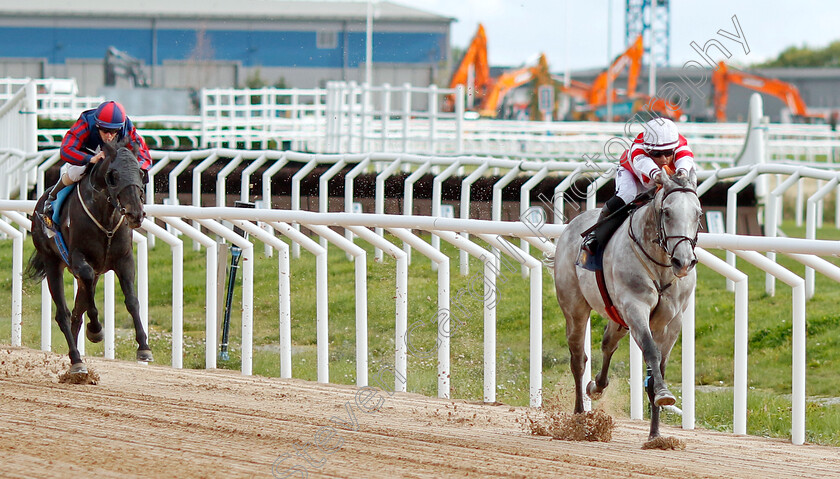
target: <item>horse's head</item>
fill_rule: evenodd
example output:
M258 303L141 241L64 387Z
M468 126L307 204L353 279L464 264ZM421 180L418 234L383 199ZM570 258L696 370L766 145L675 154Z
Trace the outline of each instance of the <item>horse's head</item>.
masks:
M116 144L106 144L102 147L106 153L107 168L104 173L104 181L111 201L121 214L125 215L131 227L135 228L139 227L146 215L143 206L145 202L144 186L148 181L148 174L139 167L136 149L129 148L128 139L124 140Z
M662 175L662 189L657 193L656 204L659 220L659 242L670 258L670 263L674 273L678 277L683 277L689 274L698 261L693 250L696 244L702 212L696 190L696 177L693 172L688 176L681 171L669 178L667 175Z

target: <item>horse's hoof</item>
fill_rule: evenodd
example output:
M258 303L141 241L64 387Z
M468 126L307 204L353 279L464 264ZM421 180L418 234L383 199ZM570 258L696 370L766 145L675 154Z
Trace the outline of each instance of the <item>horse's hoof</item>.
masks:
M88 371L85 364L83 363L75 363L77 364L72 364L71 367L68 372L70 374L76 375L77 374L86 374L89 372Z
M672 393L666 389L663 389L656 394L654 400L654 405L658 407L669 406L676 404L676 399Z
M596 391L597 387L596 383L594 381L590 381L587 386L586 391L588 396L593 400L599 400L602 396L604 390Z
M104 334L102 330L100 329L101 330L97 332L93 332L89 329L86 329L86 335L87 339L93 343L97 343L102 342L104 338Z
M146 362L152 362L154 361L152 353L150 350L137 350L136 357L137 361Z

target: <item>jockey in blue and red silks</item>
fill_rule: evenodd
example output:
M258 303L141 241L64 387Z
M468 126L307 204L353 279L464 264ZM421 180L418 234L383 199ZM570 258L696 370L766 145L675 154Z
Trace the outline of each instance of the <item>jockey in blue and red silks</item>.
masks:
M620 159L620 166L617 170L615 182L616 194L607 200L602 208L596 224L605 219L633 200L637 195L655 186L655 179L663 170L670 176L681 170L687 174L695 170L694 156L685 137L678 133L676 124L669 119L655 118L644 124L644 131L638 134L629 149L625 150ZM583 249L592 256L601 248L626 217L608 221L604 228L597 228L589 233L583 241Z
M74 184L83 177L88 164L95 164L105 156L100 147L106 142L115 142L127 137L132 145L137 147L137 158L142 169L148 171L152 164L150 153L145 141L137 132L121 104L115 101L105 101L95 109L84 111L63 138L60 150L60 157L66 163L62 166L59 180L51 189L45 202L42 214L47 218L52 218L53 212L52 202L55 201L57 193L65 187Z

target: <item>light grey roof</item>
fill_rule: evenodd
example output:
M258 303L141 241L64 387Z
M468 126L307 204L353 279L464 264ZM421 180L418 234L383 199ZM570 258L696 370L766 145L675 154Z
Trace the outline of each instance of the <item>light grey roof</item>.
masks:
M21 16L78 16L82 17L185 18L269 19L302 20L330 19L357 20L366 18L367 2L362 1L278 0L146 0L106 2L99 0L0 0L0 17ZM375 20L451 22L453 18L386 1L374 2Z

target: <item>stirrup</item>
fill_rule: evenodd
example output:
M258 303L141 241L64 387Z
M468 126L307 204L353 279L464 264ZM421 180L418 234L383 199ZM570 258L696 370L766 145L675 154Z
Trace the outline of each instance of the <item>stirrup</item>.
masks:
M45 217L51 218L54 213L54 208L53 203L57 199L51 198L51 194L45 201L42 207L41 214Z
M597 242L593 236L587 236L581 244L579 255L576 264L585 269L591 271L597 271L602 269L602 256L597 252L598 247Z
M41 220L44 226L44 231L47 236L51 238L55 236L56 230L56 226L53 221L52 216L54 214L53 209L52 201L47 200L43 206L42 210L39 214Z
M51 218L47 217L44 213L39 213L43 226L43 230L45 234L48 238L52 238L56 235L57 229L56 231L55 225Z
M592 255L596 254L597 244L594 234L590 232L583 240L581 244L581 249L587 252L588 254Z

